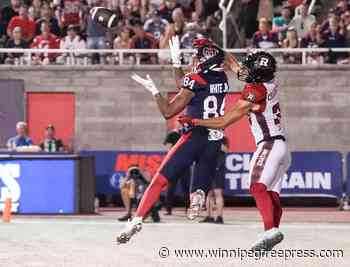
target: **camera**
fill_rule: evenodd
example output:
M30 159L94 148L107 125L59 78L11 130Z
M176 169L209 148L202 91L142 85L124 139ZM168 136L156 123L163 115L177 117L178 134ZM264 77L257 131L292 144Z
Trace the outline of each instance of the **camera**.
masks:
M128 179L138 179L142 178L142 176L140 168L137 166L133 166L128 169Z

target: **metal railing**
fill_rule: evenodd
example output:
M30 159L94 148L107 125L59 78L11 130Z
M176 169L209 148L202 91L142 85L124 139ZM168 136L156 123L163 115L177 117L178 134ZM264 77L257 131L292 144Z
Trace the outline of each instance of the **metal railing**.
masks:
M98 54L105 58L116 58L114 62L108 62L109 64L118 65L138 65L142 64L142 60L141 55L155 56L157 59L157 65L164 65L171 64L170 59L170 50L166 49L119 49L115 50L111 49L98 50L88 49L73 50L63 49L14 49L0 48L0 57L8 54L15 55L20 55L21 61L22 64L14 64L17 65L27 65L29 66L34 65L33 58L38 57L47 57L54 54L53 58L56 59L61 56L65 57L65 59L75 59L82 59L79 65L88 65L90 64L88 60L94 54ZM319 55L320 56L332 53L337 53L348 54L350 58L350 48L278 48L274 49L264 49L278 58L280 58L287 54L297 55L301 57L300 64L308 64L308 57L311 55L315 56ZM239 59L251 51L255 51L258 49L241 48L243 49L226 49L226 51L234 54ZM187 57L187 62L190 62L191 54L194 50L187 49L182 51L186 59ZM134 58L134 62L126 61L127 56ZM69 64L69 60L67 60L59 64L63 64ZM55 59L51 64L58 64ZM280 59L279 63L284 64ZM69 65L78 65L73 63Z

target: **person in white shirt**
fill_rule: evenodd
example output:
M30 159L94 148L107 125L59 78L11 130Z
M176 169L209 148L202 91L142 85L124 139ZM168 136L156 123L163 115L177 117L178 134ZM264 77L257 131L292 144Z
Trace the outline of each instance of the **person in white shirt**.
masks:
M315 23L316 19L314 15L308 14L308 5L304 3L304 4L301 5L301 12L300 16L295 16L291 22L290 21L289 27L294 27L296 30L299 37L299 38L303 38L306 37L306 36L311 29L311 26Z
M61 39L60 45L60 49L77 50L81 50L86 48L86 46L85 41L81 39L81 38L78 34L76 26L72 25L69 25L67 29L67 36ZM80 52L73 52L71 53L64 53L58 60L58 62L62 63L73 64L77 63L78 59L85 55Z

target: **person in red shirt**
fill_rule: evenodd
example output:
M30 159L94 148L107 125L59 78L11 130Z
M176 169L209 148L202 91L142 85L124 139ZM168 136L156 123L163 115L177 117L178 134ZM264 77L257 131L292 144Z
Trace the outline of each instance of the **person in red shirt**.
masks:
M135 34L131 40L129 48L132 49L157 49L158 47L158 41L154 38L152 34L144 32L143 25L140 21L136 21L133 26L133 30ZM156 55L150 54L141 54L139 55L138 55L141 64L156 64L157 59Z
M36 28L36 24L35 23L28 15L28 7L24 5L22 5L19 10L19 16L16 16L11 19L8 25L7 30L7 34L11 39L13 30L16 27L20 27L22 30L22 35L24 40L29 41L33 39L35 32Z
M49 23L45 21L41 25L41 30L42 34L36 37L33 41L31 48L44 49L59 49L60 47L60 39L55 35L50 32L50 30ZM54 61L58 55L57 53L39 53L34 56L34 63L40 64L40 63L45 65L50 63Z
M288 0L289 5L294 6L292 7L296 7L300 5L305 1L301 0Z
M64 4L62 20L64 26L66 27L69 25L79 25L80 23L80 0L64 0L63 2Z

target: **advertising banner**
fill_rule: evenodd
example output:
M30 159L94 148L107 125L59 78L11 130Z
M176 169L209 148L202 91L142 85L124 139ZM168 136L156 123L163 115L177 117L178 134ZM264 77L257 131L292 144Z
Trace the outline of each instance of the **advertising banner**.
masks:
M6 198L11 197L12 201L12 211L20 213L42 213L46 214L53 213L75 213L76 188L75 181L75 165L74 160L29 160L31 159L9 160L5 160L0 160L0 210L3 210Z
M165 155L165 152L156 151L154 152L147 152L141 151L137 152L127 151L83 151L79 154L84 155L95 156L96 182L96 194L113 194L119 191L119 179L125 176L130 165L138 165L144 174L149 177L153 176L160 165Z
M282 195L286 197L301 196L336 197L340 197L342 193L342 181L343 177L342 168L342 158L340 152L291 152L292 159L290 167L287 173L283 176L282 191ZM120 177L125 175L128 168L131 165L137 164L145 174L151 176L155 173L161 162L165 154L164 152L146 152L140 151L136 152L126 151L90 151L83 154L95 155L96 159L96 183L97 193L104 194L111 193L115 193L119 191L119 181ZM226 187L224 192L226 196L242 196L249 195L249 169L252 153L228 153L226 157Z
M342 155L338 152L291 152L292 161L288 172L284 175L282 185L282 196L289 197L300 196L309 197L307 196L326 197L340 197L342 193L342 182L343 178L342 167ZM232 196L240 196L249 195L249 165L252 155L251 153L232 153L227 155L226 160L226 182L225 195Z

